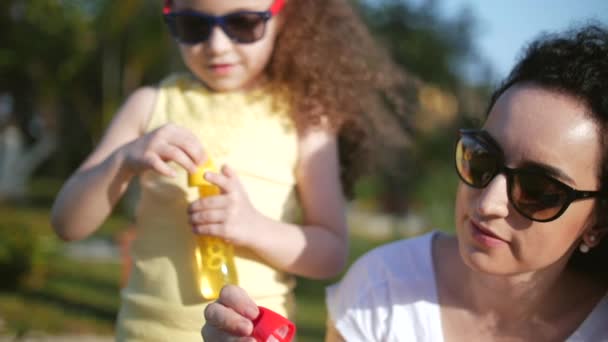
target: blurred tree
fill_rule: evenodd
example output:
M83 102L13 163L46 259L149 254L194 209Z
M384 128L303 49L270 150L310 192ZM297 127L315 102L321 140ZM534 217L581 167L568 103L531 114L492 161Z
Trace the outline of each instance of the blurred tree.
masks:
M61 111L62 94L65 88L69 88L70 79L78 73L82 64L79 52L87 49L80 36L86 33L84 19L71 8L65 8L56 1L28 1L10 0L2 2L0 9L0 40L4 42L0 50L0 92L11 99L12 105L4 132L4 141L11 141L5 145L5 156L18 156L9 160L12 164L2 173L2 184L13 184L10 188L4 188L5 193L0 196L10 199L23 197L27 181L37 166L52 153L56 145L57 114Z
M473 63L487 70L489 64L480 58L473 43L477 23L470 8L465 7L453 18L443 18L439 11L440 0L428 0L416 2L401 0L358 0L360 13L369 25L371 31L388 49L396 62L420 79L422 83L412 101L418 102L418 111L402 121L402 127L414 135L414 143L399 153L387 156L389 163L375 175L378 192L374 195L380 199L381 210L397 214L405 214L412 205L412 196L421 192L419 187L424 186L434 193L435 200L452 196L451 182L443 183L444 191L437 184L431 187L423 180L434 179L436 173L449 174L444 171L451 167L453 132L466 118L477 115L486 95L485 88L468 84L462 73L462 64Z
M70 173L90 150L125 95L143 83L157 80L167 70L171 56L168 48L170 41L165 33L160 14L160 2L155 0L133 0L127 1L105 0L78 1L74 0L5 0L0 3L0 73L0 93L14 98L12 118L3 121L17 127L19 149L15 149L21 167L11 168L12 173L0 175L14 184L21 184L19 192L23 196L25 184L35 169L57 148L57 152L48 165L50 169L38 171L63 177ZM10 135L15 137L13 128Z
M479 59L473 40L476 27L476 21L469 7L463 7L459 13L452 18L441 17L439 10L439 0L423 0L420 5L414 5L411 1L399 0L379 0L375 1L360 1L361 11L371 30L389 49L392 53L396 62L402 65L426 82L435 84L445 89L456 90L464 80L459 73L459 66L464 62Z

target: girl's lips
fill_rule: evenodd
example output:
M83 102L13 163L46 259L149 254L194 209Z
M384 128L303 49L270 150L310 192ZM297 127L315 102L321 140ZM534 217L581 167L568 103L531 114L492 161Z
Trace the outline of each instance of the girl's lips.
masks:
M214 65L210 65L210 68L214 74L219 75L227 75L232 70L233 66L233 64L212 64Z
M495 234L489 230L484 228L472 221L469 220L473 239L480 244L486 247L492 248L500 246L507 244L507 242L499 237Z

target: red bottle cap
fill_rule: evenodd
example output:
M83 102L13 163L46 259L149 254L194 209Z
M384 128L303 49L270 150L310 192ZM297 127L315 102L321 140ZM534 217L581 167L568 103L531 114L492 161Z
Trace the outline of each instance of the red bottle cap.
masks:
M290 342L295 334L295 325L286 318L271 310L260 306L259 309L259 316L253 321L254 325L252 336L259 342Z

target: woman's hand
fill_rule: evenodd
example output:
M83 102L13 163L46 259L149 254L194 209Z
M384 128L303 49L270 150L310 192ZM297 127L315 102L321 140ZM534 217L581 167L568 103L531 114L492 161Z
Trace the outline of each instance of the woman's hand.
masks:
M255 227L260 225L261 215L253 206L245 190L235 172L225 164L219 173L205 173L205 179L216 185L222 190L222 194L203 198L193 202L189 208L189 220L195 233L219 237L236 245L243 246L251 243L257 231Z
M192 132L185 128L172 124L166 124L140 137L121 147L120 151L123 155L124 165L125 169L136 175L148 170L154 170L166 176L171 177L175 175L175 171L168 165L168 162L174 162L186 169L189 172L196 172L196 166L202 163L205 159L205 154L201 145L198 139Z
M232 285L226 285L222 290L217 301L210 304L205 308L204 316L206 321L201 332L204 341L224 341L255 342L254 338L250 336L253 331L253 325L252 321L259 315L258 307L242 288Z

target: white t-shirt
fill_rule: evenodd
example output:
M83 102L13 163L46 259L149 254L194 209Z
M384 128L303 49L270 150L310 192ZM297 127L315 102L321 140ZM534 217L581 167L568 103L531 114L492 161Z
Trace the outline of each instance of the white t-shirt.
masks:
M326 293L326 302L330 318L334 321L338 332L349 342L366 342L419 341L440 342L444 341L432 255L432 239L437 232L431 232L419 237L392 242L372 250L355 262L341 281L327 288ZM608 297L604 297L578 329L567 341L608 341Z

